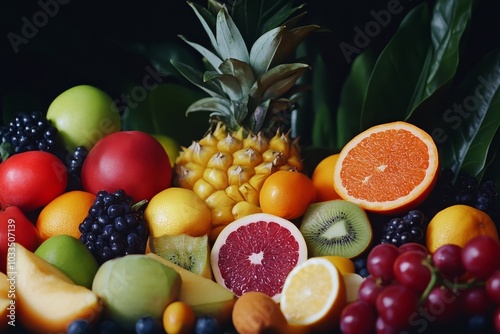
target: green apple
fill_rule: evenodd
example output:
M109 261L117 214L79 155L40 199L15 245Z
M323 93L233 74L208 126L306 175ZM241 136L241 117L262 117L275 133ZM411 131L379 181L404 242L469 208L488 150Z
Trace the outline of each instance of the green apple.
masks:
M91 289L93 280L99 266L96 260L90 251L75 237L67 235L55 235L46 240L35 250L35 254L42 258L56 267L64 273L76 284L84 286Z
M77 146L84 146L88 151L98 140L111 133L116 132L121 130L121 119L117 108L114 102L108 94L100 89L89 85L77 85L63 92L53 100L48 109L46 117L58 130L65 147L69 152L73 152Z
M104 262L99 269L94 279L92 289L103 300L106 316L114 320L126 329L133 329L137 320L145 316L150 316L156 319L161 319L165 309L171 302L178 300L182 283L180 275L173 269L143 254L132 254Z

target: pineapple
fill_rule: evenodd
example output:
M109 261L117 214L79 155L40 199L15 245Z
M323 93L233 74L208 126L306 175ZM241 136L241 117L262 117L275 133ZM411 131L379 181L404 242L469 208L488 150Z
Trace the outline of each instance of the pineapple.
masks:
M297 80L310 68L306 63L282 63L307 35L319 27L315 25L290 28L295 19L267 31L257 38L249 50L225 5L214 0L210 0L208 9L193 3L189 3L209 37L213 51L180 37L202 55L208 69L203 73L178 61L172 61L173 66L189 81L205 91L209 96L193 103L186 112L210 111L210 128L204 138L194 142L188 147L183 147L174 167L174 185L191 189L206 202L212 213L212 231L210 239L214 240L226 225L238 218L261 211L259 203L259 192L266 178L277 170L290 170L303 171L298 139L292 139L290 133L290 115L295 106L293 91L297 86Z

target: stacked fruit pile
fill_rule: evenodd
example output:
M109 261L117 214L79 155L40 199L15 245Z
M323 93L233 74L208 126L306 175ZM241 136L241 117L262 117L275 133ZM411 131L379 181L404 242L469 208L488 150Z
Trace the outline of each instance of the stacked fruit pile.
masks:
M309 68L308 64L284 62L307 35L319 28L315 25L296 27L297 17L283 23L283 12L269 20L278 22L248 47L225 6L212 0L210 10L189 2L208 34L213 50L185 40L205 57L208 69L203 73L177 61L172 62L179 72L210 96L193 103L187 111L212 111L209 132L188 147L177 148L172 141L154 134L122 128L122 115L115 109L112 99L99 88L85 85L73 87L54 99L46 113L20 114L0 130L2 161L0 165L0 243L2 327L14 332L137 333L359 333L441 332L443 328L468 326L471 331L500 331L500 256L495 183L442 169L437 147L429 133L406 121L387 122L368 128L352 138L338 154L329 155L307 169L297 137L293 139L287 123L296 105L296 82Z

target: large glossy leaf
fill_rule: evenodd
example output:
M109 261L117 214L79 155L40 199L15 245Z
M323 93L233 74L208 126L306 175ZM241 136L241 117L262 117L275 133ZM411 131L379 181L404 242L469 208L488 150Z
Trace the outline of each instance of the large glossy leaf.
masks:
M473 0L450 1L448 0L438 0L434 7L431 23L431 32L432 46L435 51L426 84L425 96L431 95L435 90L454 76L459 62L459 47L461 40L470 20L472 8Z
M208 119L208 113L194 113L187 116L186 111L191 104L205 96L201 91L190 87L188 88L177 84L167 83L162 83L148 93L145 99L131 105L125 112L125 116L123 120L124 129L131 130L139 130L151 133L162 134L175 139L180 145L189 146L192 140L201 138L209 126ZM135 86L131 85L130 90L134 89Z
M460 85L454 102L442 115L443 123L441 135L435 138L439 146L442 165L451 168L455 173L462 171L474 176L480 174L487 164L487 157L491 150L498 150L498 147L491 147L492 141L500 125L500 48L490 54L481 61L477 67L473 69Z
M379 56L374 67L368 86L360 122L362 130L380 123L398 120L403 120L408 112L415 92L415 88L421 78L422 70L427 60L430 41L430 17L428 5L424 2L411 10L403 20L395 34L388 43Z
M410 108L406 116L406 119L410 118L414 112L422 113L426 114L425 118L432 117L433 110L429 109L429 104L427 100L430 99L432 104L436 103L438 98L442 97L443 88L451 82L455 75L459 64L460 52L460 44L462 40L470 19L473 0L456 1L438 0L433 9L431 21L431 43L429 51L429 56L426 63L423 68L421 77L417 85ZM437 97L433 95L440 95Z
M331 107L331 92L328 83L328 76L324 59L320 53L316 53L312 67L311 80L313 89L311 93L311 108L314 112L314 118L312 121L312 145L320 147L336 147L336 133L331 129L335 129L335 122L333 109Z
M359 120L361 117L364 99L369 80L376 60L375 56L371 50L367 49L354 59L350 72L345 81L341 91L339 106L337 110L336 126L337 132L337 147L341 148L353 137L361 131Z

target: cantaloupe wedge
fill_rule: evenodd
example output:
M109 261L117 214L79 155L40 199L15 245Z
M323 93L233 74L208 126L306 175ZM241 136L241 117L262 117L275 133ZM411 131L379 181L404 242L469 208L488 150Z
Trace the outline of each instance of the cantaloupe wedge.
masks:
M234 293L216 282L212 280L191 272L153 253L148 253L147 255L175 269L181 275L182 283L179 299L190 305L198 316L203 315L210 315L216 317L221 324L228 323L231 319L232 310L236 299Z
M15 244L16 250L15 268L9 268L8 275L14 275L16 282L16 319L32 333L58 333L65 332L68 325L76 319L86 319L93 323L98 319L103 309L101 301L97 295L91 290L75 283L57 268L28 250L20 244Z

